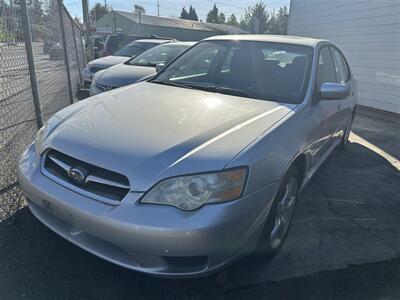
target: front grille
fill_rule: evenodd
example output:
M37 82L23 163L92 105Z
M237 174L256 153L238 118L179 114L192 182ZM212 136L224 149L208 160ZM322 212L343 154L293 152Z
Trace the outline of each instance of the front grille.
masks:
M85 80L84 82L84 86L83 84L84 88L90 89L91 85L92 82L90 81Z
M105 69L105 68L97 66L92 66L92 68L91 66L89 70L91 73L95 73L104 69Z
M105 201L121 201L130 190L130 186L128 178L121 174L93 165L74 158L53 149L51 149L44 154L42 167L43 173L63 185L69 187L74 187L78 191L92 198ZM73 176L77 173L79 173L77 176Z

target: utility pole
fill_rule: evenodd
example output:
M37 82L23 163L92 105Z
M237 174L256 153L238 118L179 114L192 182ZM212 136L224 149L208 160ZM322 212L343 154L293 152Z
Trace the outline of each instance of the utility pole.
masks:
M89 19L88 21L89 9L88 0L82 0L83 18L83 20L84 28L86 35L89 30Z
M93 49L93 44L91 38L90 30L89 11L89 7L88 0L82 0L83 20L83 27L85 39L85 45L86 49L89 49L89 60L93 59L94 55Z
M157 4L158 16L160 16L160 14L159 7L160 9L159 1L157 0Z
M138 27L138 34L141 34L141 16L142 12L140 11L138 11L139 20Z
M117 33L117 25L116 14L114 10L113 14L113 18L114 28L114 32L112 33Z

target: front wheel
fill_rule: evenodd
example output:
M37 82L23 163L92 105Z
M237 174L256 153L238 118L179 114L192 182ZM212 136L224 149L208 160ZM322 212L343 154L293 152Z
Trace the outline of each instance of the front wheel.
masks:
M290 226L294 213L299 194L300 180L300 176L298 170L292 166L289 169L282 181L274 200L268 216L256 250L256 254L263 256L269 257L277 253L282 247Z

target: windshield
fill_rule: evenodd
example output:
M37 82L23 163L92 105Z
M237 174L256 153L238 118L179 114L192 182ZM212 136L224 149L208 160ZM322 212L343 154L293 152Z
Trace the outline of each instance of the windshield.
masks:
M155 67L157 64L162 63L167 64L189 47L188 45L173 45L165 44L167 45L162 45L155 47L128 61L126 64L138 66L146 66Z
M136 56L157 45L158 44L151 43L147 43L139 42L141 43L134 42L130 44L115 52L114 55L117 56L135 57Z
M251 41L206 41L198 44L184 54L160 73L152 82L199 89L210 91L260 99L289 103L302 103L309 77L313 51L311 47L278 43Z

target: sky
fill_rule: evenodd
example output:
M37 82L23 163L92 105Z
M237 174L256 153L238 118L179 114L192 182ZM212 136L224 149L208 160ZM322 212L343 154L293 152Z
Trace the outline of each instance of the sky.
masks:
M240 20L240 16L244 14L245 7L256 4L257 0L223 0L221 1L205 0L190 1L186 0L159 0L160 10L160 16L173 17L179 17L183 6L188 10L191 4L195 8L199 18L205 21L207 13L215 3L220 11L224 13L227 18L233 13L235 14L238 20ZM142 5L146 9L146 14L153 15L157 15L157 0L134 0L130 1L118 0L89 0L89 6L92 7L94 3L106 1L108 5L112 5L113 9L127 11L133 11L134 4ZM82 18L82 9L81 0L64 0L64 3L70 12L72 16L77 16ZM285 5L289 8L290 0L265 0L262 2L266 3L268 10L276 10Z

